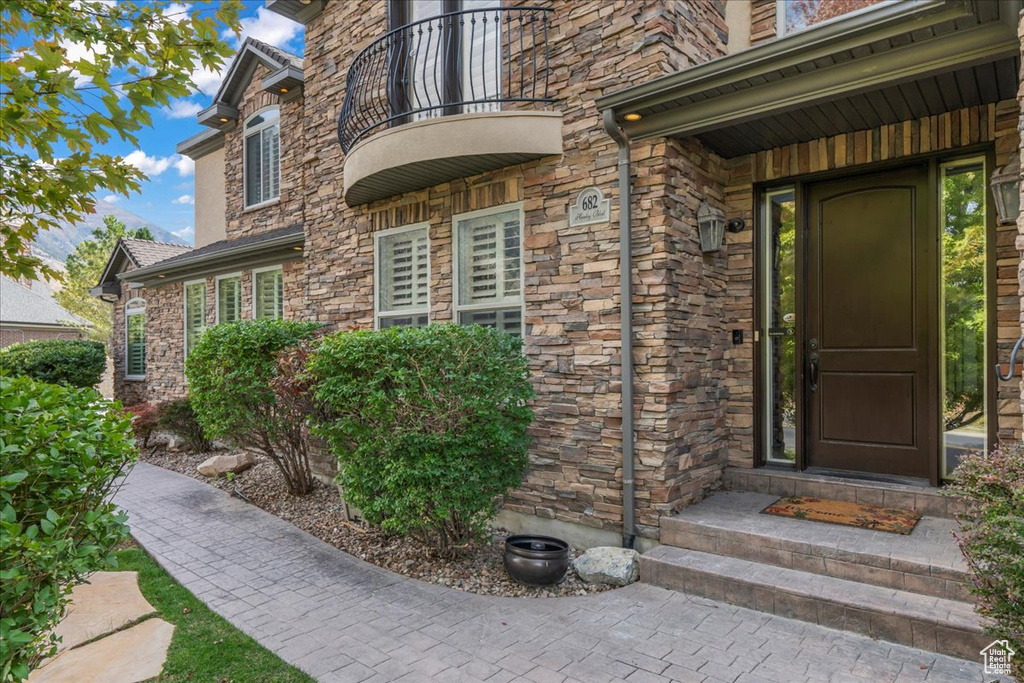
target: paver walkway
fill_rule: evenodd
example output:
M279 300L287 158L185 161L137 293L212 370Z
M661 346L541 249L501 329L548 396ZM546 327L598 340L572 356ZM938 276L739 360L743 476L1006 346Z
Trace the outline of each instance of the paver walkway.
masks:
M985 681L980 665L641 584L581 598L518 599L481 596L412 580L362 562L271 515L196 480L140 462L117 495L116 502L128 511L134 536L171 575L229 621L292 664L323 681L469 681L545 683L549 681L715 682L896 681Z

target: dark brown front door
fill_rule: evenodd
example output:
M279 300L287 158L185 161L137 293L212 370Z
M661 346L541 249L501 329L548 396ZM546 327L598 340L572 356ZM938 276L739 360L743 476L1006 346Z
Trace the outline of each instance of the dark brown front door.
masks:
M921 166L837 181L823 182L807 186L807 319L804 327L803 356L807 418L807 466L929 478L936 449L934 407L937 403L931 361L935 331L934 304L937 232L931 215L928 166Z

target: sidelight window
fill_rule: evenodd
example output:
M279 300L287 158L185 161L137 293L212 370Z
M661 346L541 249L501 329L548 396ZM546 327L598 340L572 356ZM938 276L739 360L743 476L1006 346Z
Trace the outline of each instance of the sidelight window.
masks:
M763 315L766 339L763 345L764 357L765 424L766 459L770 462L795 463L797 424L796 381L796 220L795 192L792 188L769 192L765 195L763 207L764 242L762 246L767 266L762 269L765 279L762 285L765 293Z
M986 359L987 340L986 249L986 173L983 159L950 162L941 166L941 275L942 381L943 477L949 477L965 453L988 451L987 385L991 366Z
M184 283L185 356L187 356L196 345L206 329L205 317L206 299L206 284L205 280Z

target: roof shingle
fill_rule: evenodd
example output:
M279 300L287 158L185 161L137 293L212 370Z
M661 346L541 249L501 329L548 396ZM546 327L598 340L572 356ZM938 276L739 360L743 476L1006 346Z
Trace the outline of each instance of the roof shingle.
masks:
M194 251L190 246L130 238L123 238L122 242L131 259L138 268L146 267L167 259Z
M92 327L92 324L82 318L71 313L62 307L50 296L33 290L13 280L0 277L0 322L7 324L24 324L58 326L85 326Z

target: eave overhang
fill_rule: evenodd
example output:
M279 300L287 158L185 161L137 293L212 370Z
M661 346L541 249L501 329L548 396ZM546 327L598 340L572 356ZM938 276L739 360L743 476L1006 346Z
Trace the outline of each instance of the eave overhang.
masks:
M597 109L614 111L615 119L630 138L697 137L726 157L761 149L936 113L935 108L953 109L1002 99L1015 93L1019 46L1015 27L1022 0L999 0L978 4L967 0L916 0L888 4L598 98ZM984 91L961 93L963 103L951 103L925 89L948 87L948 79L996 81ZM623 118L626 113L640 114L640 120L630 122ZM911 90L905 102L897 91L904 86ZM872 115L864 117L857 111L861 106ZM923 94L915 95L913 82Z
M262 80L261 86L264 91L280 97L281 101L288 102L301 95L304 81L303 70L290 65L272 73Z
M214 104L198 113L197 119L200 124L208 126L219 131L227 131L232 129L238 121L239 113L236 108L216 101Z
M295 231L287 231L254 242L241 242L235 245L227 243L221 248L171 259L146 267L134 269L117 275L119 280L139 283L144 286L163 285L197 276L205 276L297 260L302 258L305 239L302 229Z
M223 132L215 129L209 129L196 134L177 144L176 149L177 153L191 158L194 160L206 155L223 147L225 143Z
M326 4L326 0L266 0L266 8L271 11L299 23L306 24L321 13Z

